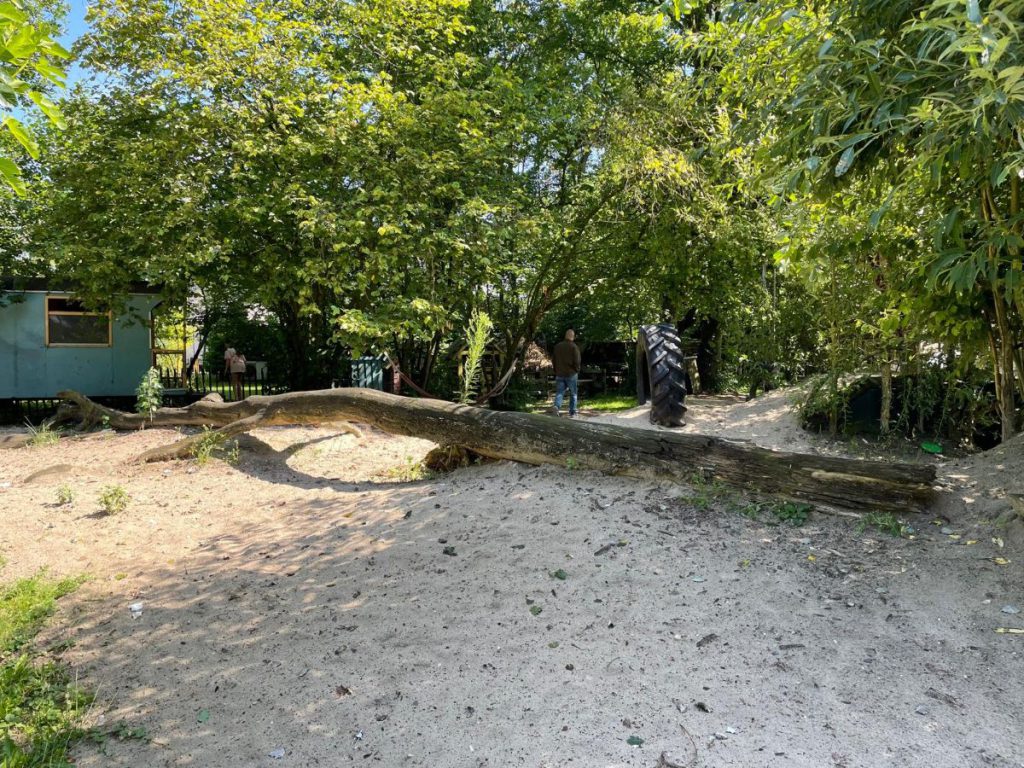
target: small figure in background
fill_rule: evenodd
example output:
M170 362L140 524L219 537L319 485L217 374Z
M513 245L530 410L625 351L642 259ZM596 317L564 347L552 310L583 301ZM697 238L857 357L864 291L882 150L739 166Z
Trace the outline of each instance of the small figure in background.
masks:
M578 375L581 368L581 353L579 347L574 343L575 335L574 330L570 329L565 332L565 339L555 346L553 358L556 381L556 393L552 410L554 415L559 415L565 392L569 390L569 418L575 418L577 410Z
M236 350L232 347L226 347L224 354L224 367L223 372L225 379L230 380L230 364L232 359L236 354Z
M242 385L246 369L247 362L245 356L240 353L236 352L232 349L233 355L228 364L230 371L233 396L236 401L243 399L243 394Z

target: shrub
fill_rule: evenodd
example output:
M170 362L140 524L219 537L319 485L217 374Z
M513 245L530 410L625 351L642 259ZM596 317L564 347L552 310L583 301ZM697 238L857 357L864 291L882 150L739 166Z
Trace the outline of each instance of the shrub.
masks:
M163 388L157 368L151 367L143 377L136 391L137 398L136 405L136 412L147 416L152 422L155 412L162 406Z
M104 512L109 515L121 513L126 510L130 501L130 497L123 487L119 485L105 486L101 491L98 499L99 503Z
M239 455L239 446L237 440L227 441L227 437L204 425L203 431L191 452L198 465L203 466L212 458L219 453L221 458L227 462L232 464L238 461Z
M74 500L74 490L66 483L58 487L56 494L58 505L63 506L72 504Z

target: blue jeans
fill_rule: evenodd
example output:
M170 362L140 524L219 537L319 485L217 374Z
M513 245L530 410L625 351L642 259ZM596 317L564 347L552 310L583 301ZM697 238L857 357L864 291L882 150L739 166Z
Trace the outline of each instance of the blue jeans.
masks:
M567 377L556 376L556 393L554 401L554 407L556 411L560 410L562 405L563 399L566 389L568 389L570 395L569 404L569 412L570 416L575 416L577 411L577 400L578 378L577 374Z

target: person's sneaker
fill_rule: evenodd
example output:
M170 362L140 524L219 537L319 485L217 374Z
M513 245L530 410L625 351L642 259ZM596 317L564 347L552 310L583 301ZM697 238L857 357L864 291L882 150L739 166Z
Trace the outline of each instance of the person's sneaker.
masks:
M576 419L578 415L577 413L571 413L567 416L571 419Z
M560 414L559 409L554 406L551 406L548 412L552 415L555 416L559 416Z

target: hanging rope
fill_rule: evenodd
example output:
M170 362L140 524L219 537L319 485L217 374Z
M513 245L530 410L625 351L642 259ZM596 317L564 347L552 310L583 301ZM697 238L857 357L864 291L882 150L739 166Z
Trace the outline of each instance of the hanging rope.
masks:
M499 396L507 387L517 368L518 361L514 361L512 365L492 389L477 398L473 404L477 406L482 406L492 398ZM399 373L400 380L421 396L426 398L440 400L444 399L429 392L420 386L402 371L397 362L385 350L383 353L391 367Z
M429 392L421 387L401 370L397 362L390 355L386 350L383 353L387 359L390 366L399 373L400 381L404 383L421 396L430 399L435 399L439 400L443 399Z
M495 385L490 391L477 398L475 405L480 406L484 404L490 399L499 395L504 391L508 384L517 367L518 360L514 360L510 368Z

